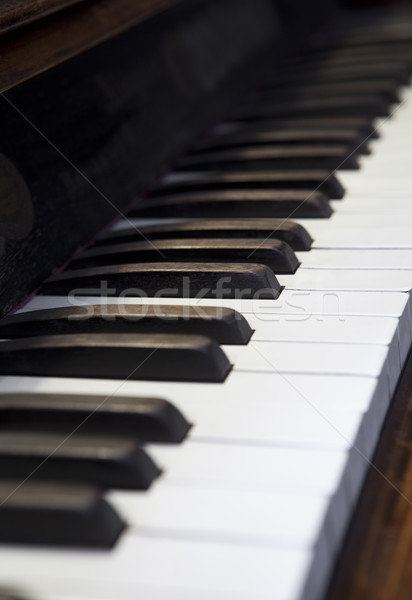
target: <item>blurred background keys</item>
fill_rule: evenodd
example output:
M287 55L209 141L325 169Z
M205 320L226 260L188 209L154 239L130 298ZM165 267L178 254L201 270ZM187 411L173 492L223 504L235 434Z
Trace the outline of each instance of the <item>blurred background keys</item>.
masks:
M186 155L175 163L175 170L179 171L210 171L223 169L237 171L241 170L248 171L269 170L326 169L331 171L337 169L355 169L359 168L355 154L350 146L337 144L311 145L285 144L283 145L252 145L239 148L219 149L211 151L199 152Z

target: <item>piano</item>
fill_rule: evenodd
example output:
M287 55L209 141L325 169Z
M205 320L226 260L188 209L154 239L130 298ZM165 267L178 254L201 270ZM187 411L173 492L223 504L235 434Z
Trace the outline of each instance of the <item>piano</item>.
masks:
M410 414L412 319L411 121L412 13L405 5L353 12L335 2L264 0L116 0L11 0L0 6L0 281L0 599L57 600L324 600L410 597Z

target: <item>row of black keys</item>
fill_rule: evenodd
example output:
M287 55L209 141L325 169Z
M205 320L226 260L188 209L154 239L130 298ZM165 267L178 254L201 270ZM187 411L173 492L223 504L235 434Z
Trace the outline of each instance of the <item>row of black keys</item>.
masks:
M202 177L169 180L151 193L129 216L208 218L215 220L145 227L141 234L132 229L114 232L100 238L97 248L82 253L65 273L50 278L42 291L51 294L65 294L76 288L98 288L102 279L119 290L137 286L151 296L164 287L175 287L181 296L183 275L211 288L222 274L230 273L238 286L269 290L269 296L275 297L281 292L273 273L293 273L298 264L293 250L309 250L311 239L305 229L293 223L273 220L290 216L327 218L331 213L329 198L339 199L344 192L330 170L340 167L357 168L355 154L368 151L364 138L374 135L371 118L388 114L389 105L397 99L397 88L409 79L411 40L400 43L388 39L382 51L382 38L314 55L272 79L235 111L232 121L202 142L176 164L176 171L202 170ZM0 539L4 541L112 546L125 525L96 489L83 487L84 483L105 487L146 489L160 471L138 443L144 441L181 442L190 426L173 406L161 399L111 398L31 394L2 395L0 403L1 422L8 431L0 434ZM219 316L208 308L202 318L182 307L164 308L170 319L159 319L150 308L126 307L140 318L125 320L116 307L93 307L94 318L83 320L83 309L75 308L18 315L2 320L2 338L22 338L0 344L2 372L26 374L102 376L102 363L105 377L125 376L123 372L112 368L133 356L133 367L155 345L163 344L157 365L144 376L174 379L180 364L203 363L202 377L213 372L222 381L230 368L218 343L247 343L252 333L246 322L228 310ZM80 432L61 446L61 438L78 428ZM31 474L30 480L19 487L20 480ZM197 346L193 334L208 334L200 338ZM148 240L155 240L156 251Z

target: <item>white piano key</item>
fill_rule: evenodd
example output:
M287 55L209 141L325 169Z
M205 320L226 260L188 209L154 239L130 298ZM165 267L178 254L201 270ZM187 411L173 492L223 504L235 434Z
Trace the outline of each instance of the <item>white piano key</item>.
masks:
M392 195L392 197L405 196L410 195L410 178L406 176L402 176L392 177L384 173L379 173L372 177L359 177L360 172L352 171L339 171L339 179L345 189L347 196L352 198L356 196L363 197L370 196L375 197Z
M266 494L313 495L331 498L330 520L332 524L331 539L337 540L343 533L345 520L355 501L368 466L376 439L376 435L367 455L361 452L355 447L345 451L330 451L302 450L294 448L262 448L237 444L215 444L198 442L190 439L178 447L167 447L159 445L147 444L147 450L158 465L164 469L164 473L157 485L162 488L169 486L203 490L227 490L241 495L246 491L262 492ZM374 417L376 423L370 424L376 427L378 420L377 410ZM380 429L381 420L376 430Z
M320 542L329 544L328 551L335 551L335 540L322 540L332 525L326 521L330 502L329 497L309 495L303 489L300 494L293 495L256 492L252 489L241 494L235 491L203 489L163 486L160 481L145 492L132 493L124 491L110 491L106 497L132 529L138 534L152 534L170 537L178 536L209 541L221 541L243 544L267 545L294 548L312 548Z
M303 492L314 495L331 496L338 490L346 475L349 456L356 450L323 450L239 444L215 443L196 441L190 433L188 439L180 445L146 444L147 451L164 471L158 485L188 488L224 490L241 493L250 490L265 493L281 493L298 494Z
M309 252L295 252L301 264L299 268L310 269L326 268L333 269L379 269L412 270L412 250L406 249L400 249L374 250L366 249L362 250L356 249L337 250L331 249L314 249Z
M328 316L306 315L305 319L300 320L290 319L288 315L277 315L277 319L272 322L268 319L264 321L264 327L258 316L252 314L248 316L248 322L255 331L252 340L257 341L281 341L312 342L345 343L369 343L390 345L396 335L398 324L398 319L391 317L353 316Z
M412 227L400 224L391 226L369 229L359 228L353 228L348 236L347 228L335 228L332 230L327 230L314 236L313 248L323 249L324 248L338 249L339 248L348 249L352 248L367 249L391 248L408 249L412 249Z
M389 369L387 362L388 348L382 345L362 344L336 344L301 342L256 342L252 341L247 347L231 346L224 346L223 349L237 371L262 371L273 372L275 366L277 373L337 374L342 375L366 375L374 377L378 377Z
M409 216L411 206L410 197L406 195L402 196L394 197L392 193L385 196L378 196L374 195L362 197L351 196L345 195L344 200L333 200L329 203L336 214L341 214L345 213L352 214L357 214L362 213L366 215L381 214L391 214L396 213L401 220L403 216Z
M374 161L367 162L365 161L362 166L362 174L368 178L372 178L376 175L377 177L390 173L391 178L401 177L406 181L412 184L412 177L410 171L410 166L411 158L408 156L399 156L399 155L394 158L387 156L386 157L382 156Z
M362 270L362 271L339 269L340 270L328 269L298 269L294 275L278 275L279 282L289 290L337 291L386 292L390 291L399 292L409 292L412 288L412 272L409 270L390 270L386 269L378 270Z
M30 581L33 588L39 592L59 582L61 588L72 589L77 593L86 593L89 587L99 590L111 591L114 600L125 586L135 597L150 598L181 599L181 597L223 600L233 600L237 598L244 600L298 600L313 557L310 551L282 548L247 547L234 544L212 543L134 535L132 531L126 533L112 552L63 551L37 549L33 551L10 548L0 550L0 561L3 577L9 586ZM23 576L21 568L23 563L26 568Z

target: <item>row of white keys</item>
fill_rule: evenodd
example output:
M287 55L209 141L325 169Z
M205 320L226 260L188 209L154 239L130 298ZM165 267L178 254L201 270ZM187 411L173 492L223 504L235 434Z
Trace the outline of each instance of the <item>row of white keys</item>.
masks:
M158 298L132 297L128 298L83 296L69 299L61 296L37 296L31 299L19 312L52 308L88 305L118 303L121 307L130 304L173 305L193 306L200 308L204 306L231 308L239 312L248 320L252 316L260 322L277 322L284 319L301 322L313 317L322 318L328 316L335 316L342 318L349 316L371 316L394 317L406 324L411 320L409 316L409 296L406 289L402 288L398 292L399 282L396 282L396 288L388 291L372 291L358 290L354 292L344 290L328 293L315 290L295 290L283 289L281 295L276 299L227 299L195 298L166 298L162 296ZM399 280L404 283L402 274Z
M391 305L396 305L396 316L370 316L348 315L343 312L331 315L306 314L298 316L291 314L288 309L279 311L270 318L270 314L261 315L257 313L240 311L245 317L254 331L251 342L248 346L238 346L224 347L225 351L238 371L300 372L323 373L327 374L372 375L388 372L392 392L395 385L411 342L409 316L406 311L407 299L406 294L395 294ZM29 307L33 308L60 305L58 296L55 300L49 299L31 302ZM169 299L161 299L167 303ZM227 305L233 307L229 301Z
M144 598L150 600L207 600L211 598L218 600L282 600L299 597L304 578L312 559L311 552L303 550L257 546L245 546L236 544L173 539L166 536L146 536L127 531L116 547L109 553L97 553L81 551L71 552L38 549L34 552L14 548L0 551L0 576L8 585L29 590L35 600L45 599L108 600Z
M279 569L293 572L296 567L296 557L304 553L314 555L323 565L333 555L347 519L366 465L367 445L370 441L366 432L360 433L365 424L362 415L349 412L334 413L335 423L323 414L316 413L324 426L319 427L312 408L306 412L302 403L294 415L295 424L282 416L282 402L288 416L290 412L287 406L293 402L289 386L282 387L270 377L281 399L272 415L269 404L276 403L275 398L265 403L250 397L233 402L233 411L224 410L233 398L218 385L211 391L193 384L186 386L187 400L186 406L182 394L184 386L175 383L176 401L172 384L138 383L127 382L120 393L162 394L167 391L170 399L196 421L195 404L199 406L199 424L195 426L188 442L173 448L149 446L148 450L165 469L165 475L154 488L155 504L150 503L150 496L116 492L110 498L131 525L130 534L142 551L153 544L157 545L159 578L170 584L166 564L175 564L167 552L185 547L188 553L185 563L195 561L193 568L197 573L201 540L208 547L219 547L217 553L226 564L229 559L229 547L248 548L251 567L235 581L218 581L214 561L208 563L211 569L209 586L218 586L215 597L226 598L225 585L241 591L248 588L250 574L256 575L256 560L261 553L275 557L281 547L287 554L278 564ZM87 390L109 394L116 382L67 381L37 380L37 389L87 392ZM67 552L55 556L51 562L37 564L38 554L33 558L38 578L47 580L67 562ZM347 377L339 381L333 378L327 399L334 403L337 392L358 393ZM337 471L324 471L326 456L322 459L316 449L308 450L311 443L326 444L328 460L346 471L346 478L337 476ZM108 565L100 564L111 585L116 585L116 548ZM313 474L309 491L298 486L304 467ZM135 583L137 593L147 577L139 560ZM295 514L287 511L293 504L304 512L306 527L301 526ZM5 566L10 578L14 563L7 551L4 562L1 553L0 569ZM202 506L207 511L208 504L191 503L196 497L215 501L205 516L198 512ZM87 588L87 576L78 569L77 558L71 562L79 586L82 577ZM89 567L87 573L99 567L94 556L91 560L80 556L80 560ZM282 439L281 431L297 429L295 441ZM313 388L315 401L322 384L308 377ZM249 395L262 383L262 375L250 384ZM356 383L364 385L368 383L372 392L375 381L358 378ZM18 380L12 388L26 385L33 390L33 382ZM201 590L209 589L202 576L198 582ZM307 454L305 461L297 449L299 443ZM190 583L184 576L179 584L184 588ZM281 585L279 598L290 598L290 588L283 597ZM267 422L266 432L262 431L262 414ZM205 395L205 402L196 397L202 389ZM279 447L272 446L276 429ZM288 526L290 534L285 548L284 537ZM260 516L271 523L265 530ZM282 443L291 443L291 453L286 450ZM231 469L236 465L237 473L233 478ZM245 377L241 388L245 389L248 382ZM261 448L265 438L269 448ZM257 435L255 447L251 435ZM229 440L240 445L228 446ZM295 378L295 385L298 390L299 378ZM207 532L201 525L208 522ZM255 491L245 493L247 486ZM330 450L335 441L337 450ZM274 564L272 574L279 570ZM357 450L349 449L353 442ZM235 426L229 430L233 419ZM309 390L301 382L302 389ZM251 482L247 476L253 473Z
M308 269L315 269L322 268L368 270L373 269L386 270L390 269L399 270L412 270L412 249L406 249L392 248L383 250L381 249L365 249L353 248L351 249L314 249L309 252L295 252L301 264L301 268Z

